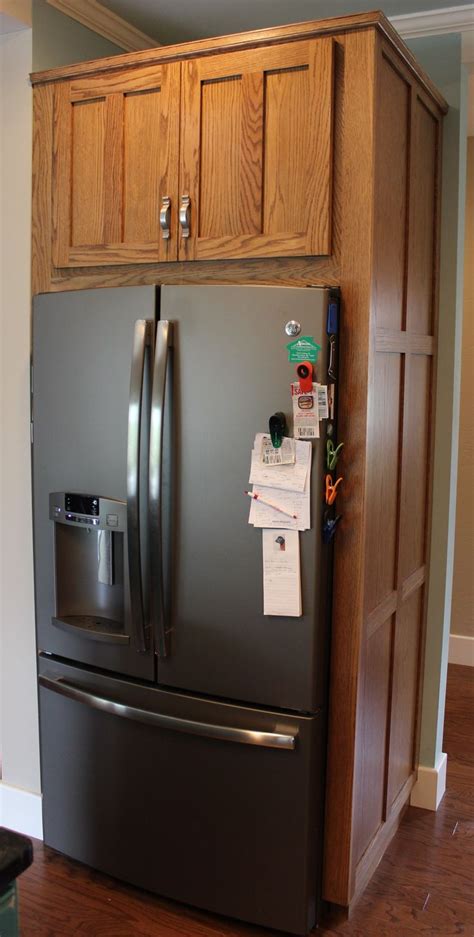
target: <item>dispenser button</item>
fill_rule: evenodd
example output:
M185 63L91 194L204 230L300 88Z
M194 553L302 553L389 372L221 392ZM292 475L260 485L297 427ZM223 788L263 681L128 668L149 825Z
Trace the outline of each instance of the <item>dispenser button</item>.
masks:
M114 514L107 514L106 517L106 522L107 526L111 526L115 527L118 526L118 515Z

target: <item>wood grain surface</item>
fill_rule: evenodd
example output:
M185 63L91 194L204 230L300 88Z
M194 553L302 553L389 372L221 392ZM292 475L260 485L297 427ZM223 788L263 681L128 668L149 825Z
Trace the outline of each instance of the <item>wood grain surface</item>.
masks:
M327 914L316 934L326 937L437 937L470 936L474 930L474 749L472 734L474 715L474 676L472 669L450 665L449 669L446 708L446 720L443 750L448 753L447 791L437 813L408 807L393 841L348 921ZM92 937L272 937L276 932L205 914L127 886L63 857L35 841L35 859L33 865L18 879L21 937L72 937L77 934Z
M447 103L384 14L378 11L293 24L288 26L281 26L169 46L121 56L104 57L93 62L86 62L36 73L31 76L33 84L111 71L122 70L142 64L152 64L198 56L205 56L262 45L269 45L326 35L343 35L348 32L374 28L391 43L409 70L435 102L441 113L447 113Z

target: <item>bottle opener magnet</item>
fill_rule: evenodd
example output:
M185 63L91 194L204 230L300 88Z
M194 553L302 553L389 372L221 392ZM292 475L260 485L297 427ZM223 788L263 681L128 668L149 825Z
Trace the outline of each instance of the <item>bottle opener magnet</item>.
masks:
M269 431L273 447L276 448L281 448L283 438L287 433L287 427L285 414L280 411L272 415L269 420Z
M312 394L313 385L313 367L310 361L303 361L296 367L296 372L299 379L300 389L302 394Z

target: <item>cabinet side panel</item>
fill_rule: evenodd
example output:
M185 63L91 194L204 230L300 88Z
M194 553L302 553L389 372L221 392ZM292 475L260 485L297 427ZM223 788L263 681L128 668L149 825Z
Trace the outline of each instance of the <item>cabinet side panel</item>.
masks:
M53 85L37 86L33 93L34 110L33 115L33 165L32 188L32 295L51 289L51 257L53 233L52 220L52 164L53 142Z
M389 811L403 786L413 772L413 757L417 694L419 646L423 591L421 587L409 597L397 617L394 641L390 742L390 757L388 769L387 806Z
M367 514L367 534L366 549L370 562L370 573L367 577L366 588L366 612L369 616L396 588L398 487L400 448L400 409L403 385L403 368L401 355L378 353L376 357L370 397L368 427L368 443L367 488L370 495L370 508Z
M431 356L410 355L406 408L404 426L404 444L407 466L404 481L400 521L401 535L401 544L400 569L403 582L425 564L426 556L426 539L425 535L427 506L426 492L429 467L430 441L430 400L432 377L432 360Z
M360 704L358 740L357 779L355 791L355 803L353 839L355 857L357 862L377 832L383 821L385 768L385 759L391 642L393 618L389 618L375 631L367 642L364 657L364 673Z
M433 330L434 296L434 260L436 229L436 209L437 151L438 123L424 105L420 99L416 96L414 107L414 142L412 176L412 210L410 224L410 250L407 307L408 327L419 333L432 334Z
M379 165L383 167L383 171L376 174L375 202L376 208L374 223L375 230L374 245L374 292L377 328L401 329L403 324L405 277L406 270L405 257L407 242L409 122L410 116L410 86L386 58L382 56L379 69L379 93L383 108L390 116L390 120L380 120L377 129L377 148Z

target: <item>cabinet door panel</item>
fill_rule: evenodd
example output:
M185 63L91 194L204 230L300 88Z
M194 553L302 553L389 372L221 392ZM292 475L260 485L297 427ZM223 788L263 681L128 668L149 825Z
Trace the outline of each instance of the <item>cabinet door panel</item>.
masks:
M125 76L81 79L59 85L55 93L55 114L53 170L54 264L58 267L172 260L177 258L177 182L178 166L180 65L176 64L137 70ZM159 222L160 209L164 195L171 199L170 237L164 240Z
M264 49L215 56L210 59L192 60L183 64L182 117L182 144L179 194L190 198L190 237L179 236L179 259L325 254L330 253L330 213L332 162L333 40L325 38Z

